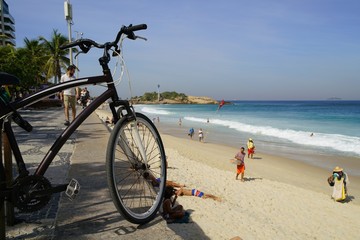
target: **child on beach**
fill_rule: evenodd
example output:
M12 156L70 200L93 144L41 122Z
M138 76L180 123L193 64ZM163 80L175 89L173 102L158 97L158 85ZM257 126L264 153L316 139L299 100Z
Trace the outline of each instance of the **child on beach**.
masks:
M179 205L175 206L176 198L177 200L176 190L171 186L166 186L162 208L163 208L162 214L165 220L169 221L170 220L180 219L184 217L185 213L185 212L182 205Z
M233 159L230 161L237 164L237 167L236 180L238 180L238 177L241 173L241 179L240 177L241 182L244 182L244 180L245 165L244 161L245 155L246 155L244 151L245 151L244 147L241 147L240 152L238 152L235 156L236 161L235 159L234 161Z

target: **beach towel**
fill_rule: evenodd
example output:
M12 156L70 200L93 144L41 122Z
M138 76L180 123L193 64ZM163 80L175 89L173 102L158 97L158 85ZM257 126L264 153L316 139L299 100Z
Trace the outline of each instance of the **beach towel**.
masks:
M181 223L179 224L184 223L191 223L190 212L185 211L184 217L180 219L166 219L166 221L168 224Z

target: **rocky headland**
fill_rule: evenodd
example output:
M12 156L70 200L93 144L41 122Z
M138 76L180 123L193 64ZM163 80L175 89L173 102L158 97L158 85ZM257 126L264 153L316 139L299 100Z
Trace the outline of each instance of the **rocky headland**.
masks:
M135 104L218 104L220 103L216 100L209 97L201 96L186 96L186 97L170 99L162 98L159 102L156 98L156 100L142 100L139 98L132 99L132 102Z

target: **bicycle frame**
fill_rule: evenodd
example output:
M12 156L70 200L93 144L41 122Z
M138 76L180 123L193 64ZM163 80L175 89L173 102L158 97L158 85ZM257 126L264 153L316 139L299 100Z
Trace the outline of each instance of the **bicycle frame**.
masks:
M10 123L6 118L13 111L11 107L16 110L30 105L41 100L41 99L59 92L65 89L87 85L96 85L101 83L105 83L109 86L104 92L90 103L84 110L80 112L70 125L66 128L53 144L33 174L36 175L43 176L57 154L72 134L82 123L92 113L103 103L111 97L112 101L109 105L115 122L119 120L119 116L117 116L115 108L117 106L124 106L129 116L135 117L130 108L128 101L123 100L119 100L116 89L113 82L112 76L109 74L103 74L105 75L77 79L61 83L55 85L35 93L17 102L10 103L8 107L2 108L0 111L0 116L4 116L0 122L3 122L4 131L7 136L17 164L19 172L19 176L26 176L28 175L22 155L17 144L15 136Z
M28 212L36 211L46 206L50 199L52 194L65 191L66 196L73 200L79 192L80 186L77 180L71 179L69 183L52 186L50 181L44 175L55 158L66 142L75 131L100 105L110 99L109 105L115 126L109 137L105 164L107 172L107 178L111 197L117 209L128 221L138 224L143 224L153 220L161 204L164 195L166 180L166 156L159 132L149 118L140 113L135 113L134 107L126 100L120 100L108 64L111 58L109 52L112 51L112 56L120 55L118 60L122 60L122 64L120 82L123 72L124 63L122 57L122 41L127 38L132 40L141 39L147 39L134 35L136 31L147 29L147 24L122 26L114 41L101 44L89 39L80 39L60 46L61 50L77 47L85 54L93 47L104 50L103 56L98 59L102 69L102 75L76 79L57 84L33 94L19 101L9 102L10 97L6 90L0 88L0 129L6 136L18 167L18 175L15 180L9 179L11 183L6 182L5 171L12 168L4 169L2 157L2 138L0 142L0 210L2 210L4 200L9 201L21 211ZM27 169L12 127L12 121L28 132L32 132L32 126L19 114L18 110L35 103L46 97L50 96L67 89L89 85L106 84L106 89L74 118L70 125L65 128L52 145L31 176ZM16 85L20 82L15 76L5 73L0 73L0 85ZM117 167L125 164L124 171L119 172ZM160 184L152 182L155 177L160 180Z

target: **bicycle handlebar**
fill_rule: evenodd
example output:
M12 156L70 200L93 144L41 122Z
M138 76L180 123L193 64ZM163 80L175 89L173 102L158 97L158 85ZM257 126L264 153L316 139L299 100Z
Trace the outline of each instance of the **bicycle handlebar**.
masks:
M141 24L133 26L131 24L127 27L123 25L116 37L115 41L102 44L100 44L90 39L80 39L61 46L60 47L61 50L65 50L65 49L77 46L85 53L87 53L90 49L93 46L97 48L106 48L106 50L110 49L112 46L116 47L119 41L122 34L126 34L129 39L135 40L137 37L134 33L135 31L147 29L147 25L145 24Z

